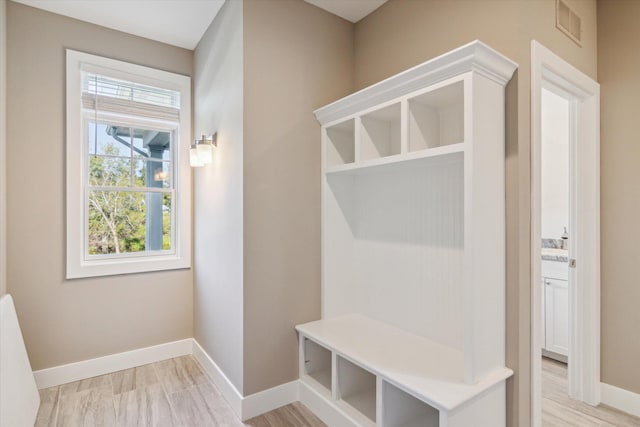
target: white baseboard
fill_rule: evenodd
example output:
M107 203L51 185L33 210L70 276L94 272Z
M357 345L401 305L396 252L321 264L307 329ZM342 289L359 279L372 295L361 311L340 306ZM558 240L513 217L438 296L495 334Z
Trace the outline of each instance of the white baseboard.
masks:
M605 383L601 383L601 403L635 416L640 417L640 394L635 393L627 390L610 385Z
M194 338L193 341L193 356L199 363L206 373L216 386L230 406L235 414L240 418L242 414L242 400L243 398L241 394L223 372L199 344Z
M234 412L242 421L255 417L288 404L298 401L298 380L287 383L244 397L241 394L224 373L204 350L194 338L193 343L193 355L219 390Z
M299 381L295 380L248 396L243 398L242 403L242 414L241 419L244 421L299 400Z
M38 389L46 388L114 372L189 354L193 353L193 340L189 338L182 340L134 350L96 358L35 371L33 373Z

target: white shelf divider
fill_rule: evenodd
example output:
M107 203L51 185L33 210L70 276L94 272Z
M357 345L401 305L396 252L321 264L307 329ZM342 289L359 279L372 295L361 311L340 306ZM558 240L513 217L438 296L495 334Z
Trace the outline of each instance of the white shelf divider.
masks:
M462 142L458 144L448 145L412 152L364 161L336 166L328 168L325 172L328 175L334 175L346 173L358 173L364 171L390 170L397 167L403 168L407 166L411 166L412 162L429 159L433 162L451 160L455 155L464 153L465 146Z

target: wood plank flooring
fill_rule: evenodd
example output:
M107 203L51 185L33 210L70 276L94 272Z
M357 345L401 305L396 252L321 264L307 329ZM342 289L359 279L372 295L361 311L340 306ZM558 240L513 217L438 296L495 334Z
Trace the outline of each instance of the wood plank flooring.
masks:
M196 361L190 355L46 389L40 391L41 401L35 427L66 427L153 426L206 427L210 426L231 427L326 427L321 421L300 403L294 403L242 423L235 415L217 389L208 379Z
M190 355L46 389L40 391L41 403L35 426L40 427L148 426L221 427L326 427L321 421L300 403L291 404L242 423L236 416L214 385L210 382L196 361ZM543 427L640 427L640 419L605 406L593 407L569 398L567 394L567 372L566 365L543 357L542 388Z
M604 427L640 427L640 419L601 404L597 408L569 398L568 393L567 365L544 357L542 363L542 426L547 427L589 427L593 426Z

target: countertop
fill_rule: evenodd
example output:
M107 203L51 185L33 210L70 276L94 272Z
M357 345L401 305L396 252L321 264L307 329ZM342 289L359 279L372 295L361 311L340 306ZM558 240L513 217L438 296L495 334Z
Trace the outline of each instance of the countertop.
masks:
M542 260L552 261L559 262L568 262L568 250L564 249L556 248L544 248L544 246L541 250Z

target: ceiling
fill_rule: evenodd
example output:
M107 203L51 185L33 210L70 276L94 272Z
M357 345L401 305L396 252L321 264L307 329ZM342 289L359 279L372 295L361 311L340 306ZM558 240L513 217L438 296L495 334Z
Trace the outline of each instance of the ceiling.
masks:
M388 0L304 0L307 2L345 19L353 23L357 22L384 4Z
M194 49L226 0L24 0L13 0L19 3L109 28L188 49ZM307 2L354 23L365 17L388 0L304 0Z
M224 0L71 0L13 0L20 3L102 26L173 45L189 49L194 49L224 3Z

